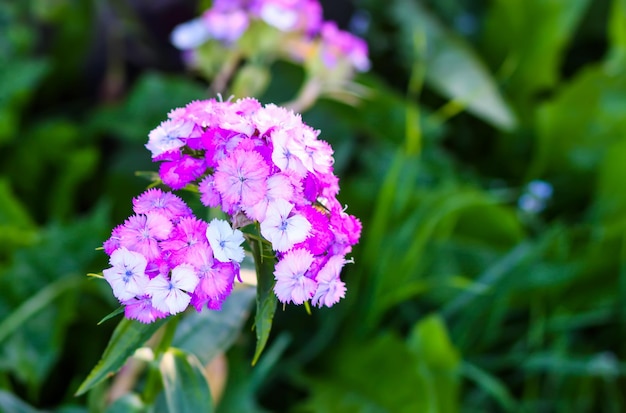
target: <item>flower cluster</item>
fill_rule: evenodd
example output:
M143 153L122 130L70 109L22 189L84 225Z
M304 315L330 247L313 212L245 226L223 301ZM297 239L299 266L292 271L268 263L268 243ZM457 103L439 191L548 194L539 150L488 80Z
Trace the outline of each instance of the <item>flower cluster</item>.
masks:
M316 0L216 0L210 9L206 10L201 17L179 25L172 32L171 41L179 50L192 51L212 39L226 46L233 46L255 23L260 22L281 32L283 40L272 44L276 49L271 51L284 54L298 61L303 61L318 50L327 67L334 68L340 60L346 60L355 70L364 71L369 69L367 44L361 39L348 32L338 29L335 23L323 20L321 4ZM290 35L287 41L284 35ZM253 32L256 37L259 32Z
M249 98L231 102L211 100L196 101L170 112L169 117L150 133L147 145L154 162L160 162L159 175L164 184L175 190L197 185L202 205L214 208L218 207L231 217L232 227L228 222L215 219L209 223L196 218L182 199L170 192L152 188L133 200L134 215L115 229L103 247L110 256L111 268L104 270L104 276L111 286L115 295L125 307L126 316L146 322L182 311L191 303L199 312L203 306L218 310L238 277L240 264L244 257L244 234L237 228L256 223L262 237L276 254L274 291L281 302L301 304L309 300L316 306L331 306L344 296L346 288L340 277L341 268L349 261L345 258L360 237L361 225L358 219L346 213L336 197L339 191L338 180L333 173L332 149L328 143L317 139L319 132L304 124L299 115L273 104L263 106L256 100Z
M104 277L112 287L114 295L125 307L126 317L146 322L184 311L191 303L199 312L205 305L211 309L220 309L223 301L231 291L234 281L239 275L239 266L245 255L241 245L244 240L241 231L233 230L226 221L215 219L209 223L196 218L183 200L174 194L157 189L150 189L133 200L133 215L112 231L112 235L104 244L104 251L110 255L111 267L103 271Z

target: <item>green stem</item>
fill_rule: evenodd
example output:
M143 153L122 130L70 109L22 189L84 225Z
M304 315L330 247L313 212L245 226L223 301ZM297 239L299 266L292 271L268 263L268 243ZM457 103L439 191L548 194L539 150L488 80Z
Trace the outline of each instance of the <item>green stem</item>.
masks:
M154 349L154 360L149 364L148 374L145 387L143 393L143 399L146 404L152 404L162 389L162 381L158 365L158 363L161 357L170 347L174 337L178 323L180 319L180 315L171 318L159 331L161 337Z

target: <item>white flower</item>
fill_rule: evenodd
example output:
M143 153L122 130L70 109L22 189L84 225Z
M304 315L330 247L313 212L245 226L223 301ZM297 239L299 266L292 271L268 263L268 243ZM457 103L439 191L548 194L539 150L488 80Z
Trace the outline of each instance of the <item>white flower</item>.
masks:
M283 199L277 199L269 204L267 210L265 220L260 223L261 234L272 243L274 250L282 252L287 251L296 244L305 240L308 236L311 229L311 225L305 217L296 214L289 217L294 205Z
M154 158L164 153L181 147L185 145L185 141L182 140L181 137L192 137L196 135L193 130L194 126L194 122L186 122L175 120L167 120L163 122L149 133L149 140L145 147L152 153L152 157Z
M206 231L206 235L213 252L215 258L219 261L224 262L234 261L241 263L245 255L244 248L240 245L244 242L243 232L232 228L226 221L215 218L209 224Z
M170 37L171 42L178 50L189 50L197 48L211 38L211 32L202 18L197 18L190 21L177 25L173 30Z
M180 313L186 309L190 302L191 298L187 292L193 292L199 281L194 269L190 264L181 264L171 270L171 279L168 279L161 274L150 280L146 289L146 293L152 297L152 303L153 307L160 311L172 314Z
M137 252L131 251L124 247L120 247L112 253L109 260L112 267L107 269L103 270L104 277L112 287L114 295L121 301L127 300L135 297L143 295L149 279L145 272L147 261L143 255Z

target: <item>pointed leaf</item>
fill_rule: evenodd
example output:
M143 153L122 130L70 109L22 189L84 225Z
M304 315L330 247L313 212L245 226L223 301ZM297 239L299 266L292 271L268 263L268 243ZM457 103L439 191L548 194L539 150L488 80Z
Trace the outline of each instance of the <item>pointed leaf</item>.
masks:
M398 0L393 5L392 13L401 30L401 34L406 42L406 50L413 50L416 56L411 56L410 61L413 62L417 59L424 59L426 68L426 83L453 101L455 106L459 106L497 127L507 130L515 128L517 121L514 114L502 96L489 70L466 41L446 28L418 2L411 0ZM421 53L416 44L425 44L425 53Z
M164 393L169 412L204 412L208 413L213 412L212 399L208 383L203 371L203 367L196 357L192 355L175 348L170 348L163 355L159 367L163 381Z
M76 393L77 396L84 394L93 387L111 375L115 373L125 364L126 360L154 334L168 319L161 319L149 324L143 324L137 321L124 318L117 326L105 350L101 359L78 389Z
M258 360L268 340L277 304L277 298L273 291L274 281L273 273L274 267L274 258L262 257L261 245L255 242L250 242L255 258L255 264L257 271L257 309L255 319L255 325L257 341L255 352L252 363L254 365Z

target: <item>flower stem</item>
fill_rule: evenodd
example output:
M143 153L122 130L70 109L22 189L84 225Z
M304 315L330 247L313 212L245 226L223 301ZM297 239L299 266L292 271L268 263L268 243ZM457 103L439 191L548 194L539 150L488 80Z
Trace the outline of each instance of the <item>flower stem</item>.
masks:
M263 242L253 237L249 237L248 241L252 251L257 275L257 306L255 318L255 325L257 341L254 358L253 357L252 365L256 364L267 342L271 330L272 322L276 310L277 298L273 291L274 281L273 273L274 269L274 259L268 259L263 253Z
M161 357L167 350L170 346L174 337L178 323L180 319L180 315L171 318L160 330L157 334L161 337L156 345L154 349L154 359L150 364L148 370L148 374L145 387L143 391L143 399L146 404L152 404L155 400L162 388L162 381L158 365Z

